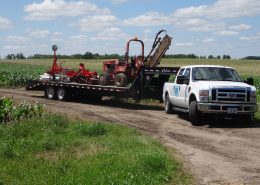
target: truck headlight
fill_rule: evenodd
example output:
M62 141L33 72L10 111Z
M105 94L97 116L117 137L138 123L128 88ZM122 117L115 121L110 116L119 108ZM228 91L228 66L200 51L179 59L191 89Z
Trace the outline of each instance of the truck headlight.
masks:
M256 91L251 91L250 96L250 101L252 102L256 102L256 99L257 95Z
M209 90L200 90L199 93L199 97L201 102L208 102L209 100Z

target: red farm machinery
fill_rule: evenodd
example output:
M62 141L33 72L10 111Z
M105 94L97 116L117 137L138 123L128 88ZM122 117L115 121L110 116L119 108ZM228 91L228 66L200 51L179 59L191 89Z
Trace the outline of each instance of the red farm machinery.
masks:
M98 76L97 72L90 72L85 68L84 64L80 64L78 72L68 68L63 68L62 66L57 64L57 58L56 54L57 48L56 44L52 48L54 52L54 58L52 67L48 72L41 76L41 80L32 81L28 81L27 90L44 90L47 97L51 99L55 99L64 100L70 96L80 93L86 95L99 97L106 96L112 96L129 98L133 98L139 100L142 98L150 98L161 99L162 88L164 83L168 80L170 75L178 73L179 67L157 67L160 63L161 59L171 44L171 37L167 34L165 30L161 30L156 35L151 49L149 53L145 58L144 53L144 42L136 38L132 39L127 42L125 56L124 60L116 59L107 60L103 62L103 73ZM130 45L133 43L140 44L141 48L140 56L129 56ZM160 36L164 33L163 37Z

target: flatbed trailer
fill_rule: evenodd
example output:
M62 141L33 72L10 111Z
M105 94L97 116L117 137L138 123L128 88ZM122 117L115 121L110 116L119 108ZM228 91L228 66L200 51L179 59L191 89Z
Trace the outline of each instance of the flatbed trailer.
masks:
M164 83L168 81L171 75L176 75L180 67L143 67L140 71L137 77L134 82L126 87L109 86L95 85L78 83L72 82L52 81L48 81L32 80L28 81L26 86L26 90L33 90L44 91L47 98L52 99L65 100L72 96L77 96L82 95L87 98L90 96L92 100L94 98L100 99L104 96L110 96L122 98L132 98L136 100L147 99L155 99L162 100L162 95L163 87Z

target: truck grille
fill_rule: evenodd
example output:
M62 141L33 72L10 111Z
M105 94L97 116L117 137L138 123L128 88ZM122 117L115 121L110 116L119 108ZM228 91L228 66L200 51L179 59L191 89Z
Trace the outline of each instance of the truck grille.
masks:
M212 90L211 97L212 101L227 102L243 102L250 101L250 91L248 91L245 89L240 88L240 89L219 88L215 88L213 89Z

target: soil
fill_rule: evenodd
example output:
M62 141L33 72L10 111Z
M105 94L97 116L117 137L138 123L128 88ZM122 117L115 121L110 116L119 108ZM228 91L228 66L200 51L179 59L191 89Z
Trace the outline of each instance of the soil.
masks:
M75 100L72 102L66 102L44 99L43 92L35 91L26 91L23 89L0 89L0 97L4 96L13 97L16 101L37 102L45 104L46 110L54 112L63 113L74 118L117 123L137 128L148 133L159 140L166 145L174 148L184 161L184 165L191 170L197 180L197 184L221 184L225 185L242 184L251 184L255 185L260 184L260 123L250 126L234 120L220 120L208 123L202 126L192 126L188 120L187 116L183 114L165 114L161 104L160 106L133 104L106 99L99 103L79 100Z

